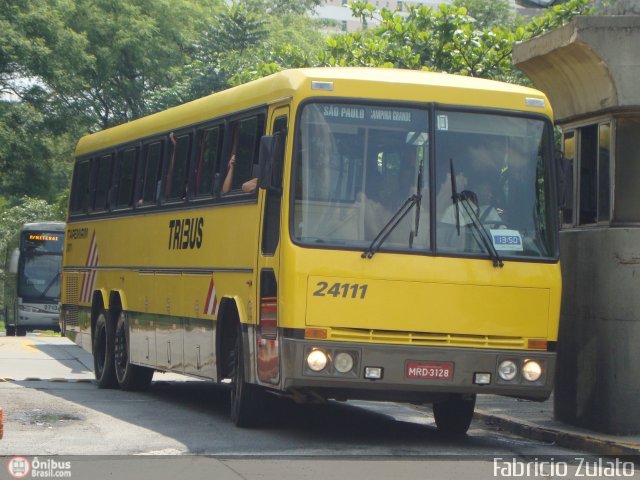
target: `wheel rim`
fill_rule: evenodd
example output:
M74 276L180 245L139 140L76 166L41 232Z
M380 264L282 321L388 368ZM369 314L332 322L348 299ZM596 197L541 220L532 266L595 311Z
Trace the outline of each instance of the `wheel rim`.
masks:
M96 341L96 373L100 376L103 372L106 360L106 344L105 327L103 322L99 322L99 327L96 333L97 336Z
M126 334L124 326L124 322L118 322L118 326L116 332L114 346L115 363L118 380L122 381L128 362L128 356Z
M231 409L233 419L237 418L240 407L239 403L242 393L241 391L243 386L242 363L240 360L241 353L239 339L236 339L236 344L233 352L234 358L232 359L233 365L233 372L231 376L232 380L231 397Z

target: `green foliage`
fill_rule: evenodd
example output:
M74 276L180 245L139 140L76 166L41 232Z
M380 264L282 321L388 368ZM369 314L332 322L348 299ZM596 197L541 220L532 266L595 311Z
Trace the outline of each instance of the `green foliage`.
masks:
M301 2L282 0L275 2L263 0L252 0L240 2L233 2L220 11L215 22L205 29L195 43L192 61L184 67L184 80L152 94L152 103L159 109L197 98L274 73L284 68L312 66L325 40L318 28L318 22L303 13L319 2L315 0Z
M511 6L509 0L454 0L453 5L459 7L463 7L467 9L467 14L475 20L477 28L490 28L494 26L511 27L515 25L516 21L516 15Z
M323 0L243 0L243 2L250 11L258 12L259 14L276 16L293 14L299 16L307 14L313 9L323 3Z
M44 114L33 105L26 102L0 102L0 191L5 197L18 198L24 195L43 198L52 201L60 190L67 186L71 168L71 153L74 147L75 138L67 132L57 134L50 129Z
M442 4L437 8L410 5L405 12L385 10L376 11L370 3L356 2L351 5L353 16L360 19L363 24L376 20L379 26L365 31L333 36L327 42L327 48L319 57L319 64L330 66L375 66L431 70L526 84L527 79L512 66L511 59L512 47L515 42L522 41L563 25L577 15L590 13L591 0L571 0L547 10L543 16L526 25L516 26L510 21L504 23L499 20L506 16L499 2L490 2L486 0L462 1L449 5ZM472 17L463 3L476 10ZM482 10L483 5L488 7Z
M193 38L210 19L209 11L215 0L131 0L127 1L95 0L34 0L29 2L12 2L2 15L2 22L13 26L6 43L11 54L9 65L11 72L32 79L40 89L39 98L48 97L50 106L57 108L64 118L77 118L85 128L102 128L133 119L150 112L147 99L150 93L172 83L189 57ZM18 91L23 90L14 80L12 87ZM5 84L11 80L9 75L5 75Z

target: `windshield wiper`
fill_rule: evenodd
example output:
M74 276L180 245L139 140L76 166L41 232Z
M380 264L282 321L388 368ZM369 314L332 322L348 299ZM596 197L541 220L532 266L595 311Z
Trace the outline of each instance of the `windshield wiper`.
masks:
M450 172L452 196L452 200L455 206L455 218L457 235L460 236L460 212L459 205L461 204L469 217L475 231L480 236L481 240L480 242L474 234L474 239L482 246L484 246L493 261L493 267L504 267L503 260L497 251L489 234L484 227L476 211L473 206L469 206L470 199L462 191L459 195L457 191L454 167L453 158L450 158Z
M423 159L420 159L418 171L417 182L416 190L418 197L415 203L416 207L415 219L414 226L414 230L410 233L409 244L409 248L413 248L413 241L417 236L419 232L420 213L421 207L421 197L420 192L422 191L423 177Z
M493 266L502 268L504 265L502 259L495 247L489 233L483 225L476 210L473 205L470 205L470 200L468 196L464 195L465 191L457 195L459 203L462 205L465 212L470 219L475 232L480 236L481 241L478 241L475 235L473 236L479 244L484 246L493 261Z
M450 158L450 176L452 196L452 201L455 207L455 218L457 235L459 236L460 234L459 207L458 200L458 196L456 184L456 179L454 169L453 158Z
M387 238L409 212L414 205L419 203L421 199L420 193L412 195L406 199L402 206L396 211L387 223L380 231L373 240L367 249L362 253L361 258L371 258L376 253Z
M60 277L60 272L58 272L54 277L48 284L42 293L41 293L39 298L45 298L45 297L48 292Z

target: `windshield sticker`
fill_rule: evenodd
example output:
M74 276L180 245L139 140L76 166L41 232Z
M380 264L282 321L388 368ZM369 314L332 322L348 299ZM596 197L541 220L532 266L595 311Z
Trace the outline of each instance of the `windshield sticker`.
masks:
M370 120L378 120L398 122L412 122L412 116L411 112L407 111L394 110L390 109L372 109L370 112Z
M521 234L518 230L500 229L490 229L492 241L496 251L523 251L523 246Z
M437 124L438 130L447 131L448 129L448 116L446 115L438 115L437 120Z
M420 119L416 119L413 110L409 109L404 109L346 105L324 104L321 108L322 115L327 118L350 121L357 120L363 120L377 123L408 124Z
M365 108L358 108L345 105L346 106L330 105L324 105L322 112L325 117L341 118L354 119L365 119Z

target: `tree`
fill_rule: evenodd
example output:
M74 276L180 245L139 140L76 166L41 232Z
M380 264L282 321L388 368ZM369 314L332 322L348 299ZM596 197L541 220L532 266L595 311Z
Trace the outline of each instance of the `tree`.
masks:
M155 106L165 108L172 104L186 102L275 72L284 68L300 67L313 65L324 42L324 36L317 27L318 23L305 13L314 5L318 4L317 0L298 2L287 0L272 2L265 0L246 0L241 2L235 1L223 8L216 20L204 31L196 42L192 62L185 66L185 80L157 92L154 97Z
M490 28L494 26L507 27L515 26L516 15L509 1L507 0L454 0L453 5L465 8L469 16L475 20L478 28Z
M71 168L71 156L74 146L75 138L67 133L56 133L51 131L43 114L31 104L26 102L0 102L0 196L10 200L26 196L43 198L48 201L54 201L60 191L67 186Z
M40 88L39 97L55 97L50 106L58 106L63 113L82 118L86 126L104 128L150 113L148 98L151 93L172 83L180 74L180 69L188 61L195 35L210 21L213 7L218 4L218 0L131 0L114 2L107 0L34 0L29 2L10 2L3 14L3 24L12 25L7 41L8 60L1 63L23 78L33 79L32 85ZM5 83L11 78L5 73Z
M323 0L244 0L243 2L249 10L255 11L264 14L277 16L293 14L298 15L303 15L307 14L315 8L323 3Z
M320 64L332 66L337 65L377 66L431 70L506 81L526 83L526 78L511 65L511 53L513 44L562 25L577 15L590 13L590 0L571 0L546 11L545 15L523 26L484 26L469 15L465 7L444 4L434 9L428 7L409 5L407 12L384 10L377 12L371 4L357 1L351 5L353 16L364 21L377 20L379 27L365 31L334 36L328 40L327 48L319 58Z

